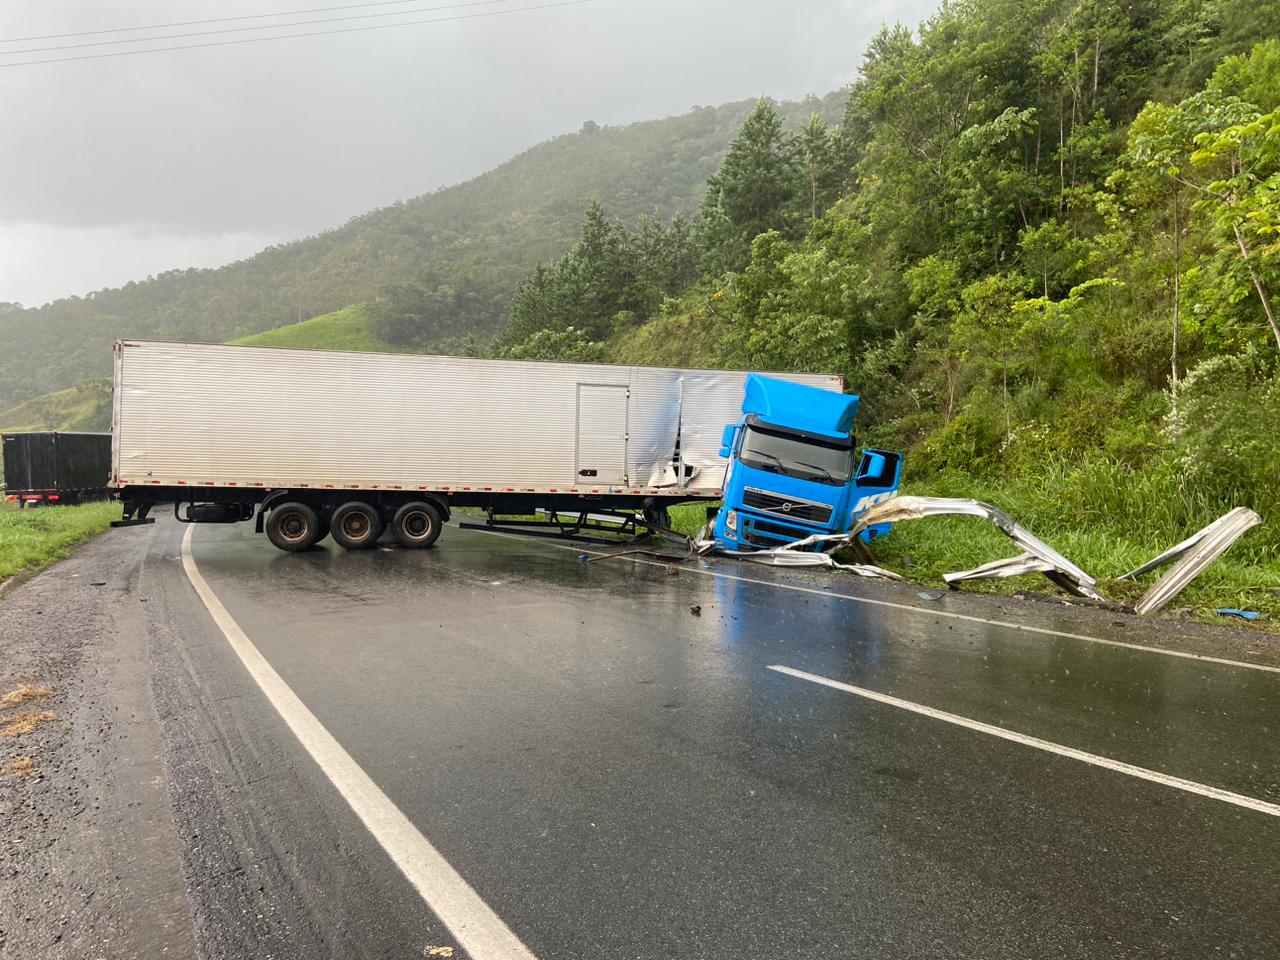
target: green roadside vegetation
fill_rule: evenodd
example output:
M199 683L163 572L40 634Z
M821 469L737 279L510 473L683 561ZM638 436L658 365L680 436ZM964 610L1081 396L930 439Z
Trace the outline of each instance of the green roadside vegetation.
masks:
M77 547L108 528L111 521L119 517L119 504L104 502L70 506L44 507L19 511L13 504L5 504L0 510L0 583L22 571L37 572L70 555Z

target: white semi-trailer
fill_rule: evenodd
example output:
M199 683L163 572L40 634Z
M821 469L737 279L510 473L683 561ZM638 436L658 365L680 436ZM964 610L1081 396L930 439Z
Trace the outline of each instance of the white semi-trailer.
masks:
M721 452L724 428L740 418L746 372L337 352L121 340L115 347L112 477L127 522L144 521L155 504L171 503L182 521L227 523L255 519L278 548L304 550L329 533L349 550L372 546L388 526L404 547L430 547L454 506L484 507L490 518L550 512L555 529L579 531L603 511L642 511L655 525L664 525L666 507L676 503L719 499L726 465ZM778 374L776 378L826 391L842 391L839 376Z

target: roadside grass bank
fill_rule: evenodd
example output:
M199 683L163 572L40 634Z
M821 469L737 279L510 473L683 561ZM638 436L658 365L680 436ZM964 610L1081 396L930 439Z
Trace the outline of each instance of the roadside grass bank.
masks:
M0 509L0 584L22 570L39 571L68 556L81 544L107 529L111 521L119 516L119 505L110 501L72 506L44 507L20 511L9 504Z

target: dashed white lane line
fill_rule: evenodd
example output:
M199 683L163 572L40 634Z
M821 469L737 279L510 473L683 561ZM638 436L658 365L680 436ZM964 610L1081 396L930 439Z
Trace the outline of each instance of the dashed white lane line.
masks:
M769 665L770 670L897 708L1113 771L1272 816L1280 816L1280 805L1097 755L971 719L875 691L781 665Z
M193 527L188 527L182 543L182 564L194 590L252 677L301 743L408 880L473 960L536 960L533 954L370 778L274 670L216 596L195 565L191 550Z
M682 565L679 569L705 576L787 590L911 612L922 615L990 625L1040 635L1077 640L1107 646L1246 669L1280 674L1280 667L1114 640L1035 626L991 619L942 610L927 609L909 604L839 593L830 590L741 576L720 571ZM477 532L523 541L594 556L607 556L605 552L560 544L536 541L528 537L496 531L481 530ZM661 561L628 556L632 562L655 566L671 566Z

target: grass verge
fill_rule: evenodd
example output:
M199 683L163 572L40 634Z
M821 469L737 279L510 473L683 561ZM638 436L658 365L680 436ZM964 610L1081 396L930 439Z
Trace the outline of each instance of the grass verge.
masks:
M111 520L119 518L120 505L110 502L69 506L45 507L20 511L9 507L0 510L0 583L25 569L40 570L70 555L77 546L107 529Z

